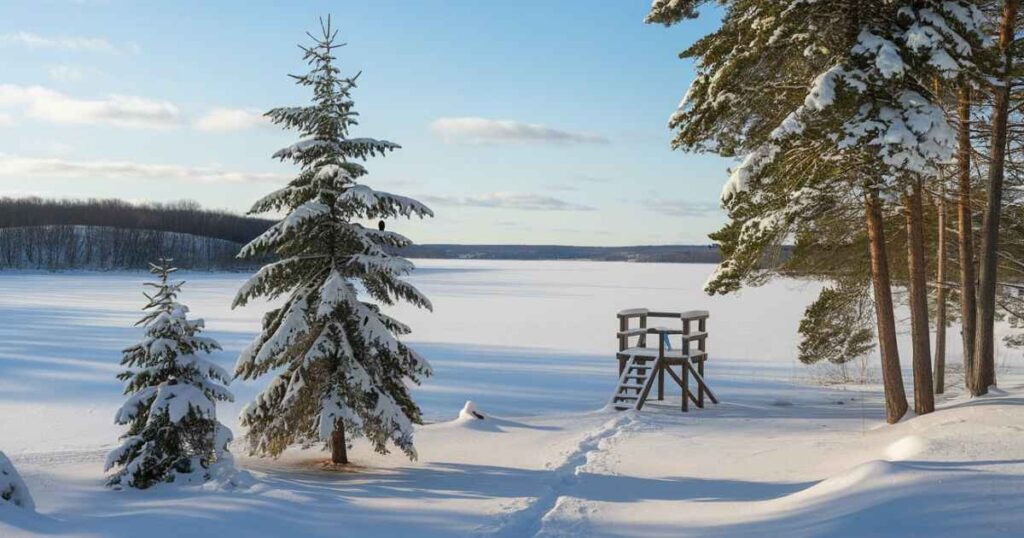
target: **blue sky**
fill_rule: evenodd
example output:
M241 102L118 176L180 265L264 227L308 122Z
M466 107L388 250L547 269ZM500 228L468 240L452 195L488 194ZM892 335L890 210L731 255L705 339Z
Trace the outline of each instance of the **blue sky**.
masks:
M119 197L132 200L197 200L205 206L243 211L258 197L282 185L294 169L269 158L276 149L295 140L294 134L267 125L258 114L274 106L305 104L309 96L285 75L304 70L297 44L317 25L317 17L330 13L347 46L338 53L344 69L363 72L354 97L362 119L354 135L390 139L404 149L369 162L366 183L379 189L419 197L433 207L438 218L390 226L421 243L524 243L601 245L699 243L724 220L716 202L730 162L716 157L671 151L667 120L693 76L692 66L676 54L718 24L717 13L671 28L643 24L649 1L448 1L218 2L131 2L115 0L4 1L0 6L0 196Z

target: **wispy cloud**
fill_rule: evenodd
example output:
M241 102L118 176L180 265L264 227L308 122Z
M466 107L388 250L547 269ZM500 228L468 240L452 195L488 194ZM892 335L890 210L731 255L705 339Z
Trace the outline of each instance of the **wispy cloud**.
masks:
M141 128L165 128L180 124L180 112L177 106L167 101L150 99L141 97L113 94L101 99L83 99L72 97L52 89L38 86L23 86L7 84L0 84L0 108L19 108L28 117L61 124L104 124L122 127Z
M599 184L605 184L611 182L613 179L606 177L600 177L576 174L571 180L556 184L551 187L552 190L568 192L572 192L581 190L580 184L583 183L594 185Z
M496 120L477 117L453 117L436 119L430 127L434 133L448 143L486 144L491 143L534 143L538 142L561 143L607 143L608 139L602 136L588 133L576 133L536 124L531 124L510 120Z
M641 204L658 213L665 215L679 217L700 217L719 214L721 212L719 203L705 202L701 202L679 199L667 199L651 198L653 199L641 202Z
M261 127L268 127L273 124L258 110L234 108L215 108L199 118L192 124L195 128L204 131L235 131Z
M0 35L0 45L13 45L36 49L52 49L93 52L112 53L127 52L138 53L138 46L134 44L118 46L104 38L98 37L64 36L47 36L25 31L19 31Z
M41 177L67 179L103 179L122 180L135 179L189 181L213 183L237 183L271 181L281 181L291 177L283 174L235 171L227 170L217 167L202 167L168 164L150 164L127 161L85 160L73 160L57 158L39 158L0 154L0 176L24 178Z
M83 69L75 66L65 65L54 65L49 68L47 72L51 79L60 82L74 82L79 81L84 78L85 73Z
M488 194L465 196L433 196L427 195L419 197L427 202L440 205L527 210L556 211L590 211L596 208L587 205L571 203L561 199L549 196L531 193L497 192Z

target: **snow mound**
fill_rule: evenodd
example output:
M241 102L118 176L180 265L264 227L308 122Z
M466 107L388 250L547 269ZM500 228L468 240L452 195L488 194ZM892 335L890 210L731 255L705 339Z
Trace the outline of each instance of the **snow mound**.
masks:
M886 458L890 461L903 461L911 459L923 453L928 447L928 441L916 435L908 435L894 442L887 446L884 452Z
M856 466L846 471L828 478L803 490L782 498L784 502L791 503L795 506L802 506L803 503L815 500L823 501L861 491L865 491L880 483L892 482L900 471L898 464L880 460L872 460Z
M457 419L460 421L482 420L486 418L484 414L477 409L476 405L472 400L467 400Z
M24 482L10 461L2 451L0 451L0 509L9 504L30 510L34 510L34 502Z

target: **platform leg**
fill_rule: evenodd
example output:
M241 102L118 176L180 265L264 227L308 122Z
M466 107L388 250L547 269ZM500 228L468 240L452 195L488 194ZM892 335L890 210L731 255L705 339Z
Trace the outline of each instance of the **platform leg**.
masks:
M703 384L698 383L698 407L702 409L704 408L705 389ZM704 378L704 365L705 361L703 359L698 362L698 372L703 380Z
M682 387L682 395L681 412L688 412L689 407L688 386L689 373L684 363L681 371Z
M664 400L664 376L665 378L664 368L667 366L663 366L659 368L657 373L658 377L658 401Z

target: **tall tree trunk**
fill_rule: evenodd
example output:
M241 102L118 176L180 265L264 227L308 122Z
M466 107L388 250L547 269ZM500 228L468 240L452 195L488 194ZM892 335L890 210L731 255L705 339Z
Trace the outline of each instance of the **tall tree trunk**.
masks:
M973 224L970 167L972 147L970 137L971 89L968 81L962 79L958 96L959 137L957 158L958 192L958 229L960 297L963 355L963 365L965 384L970 389L973 374L974 340L976 329L976 283L973 238Z
M1010 93L1010 73L1012 69L1012 56L1011 47L1014 36L1019 0L1005 0L1000 29L999 47L1002 58L1002 73L999 81L1001 85L995 88L992 125L991 154L987 203L982 223L977 306L978 316L975 340L974 365L971 392L975 395L986 394L989 386L995 384L994 345L995 300L997 271L997 251L998 247L1007 134L1008 112Z
M933 375L932 375L927 292L927 277L924 242L923 217L922 183L920 178L914 178L910 191L904 198L906 224L907 228L907 255L909 279L909 299L911 314L912 342L912 359L914 378L914 409L916 414L921 415L934 411Z
M884 230L880 201L876 191L870 189L865 196L866 225L869 239L872 280L882 366L882 374L886 403L887 423L897 423L906 412L908 407L902 377L897 342Z
M335 427L331 437L331 461L335 464L348 464L347 451L344 424L340 418L336 423Z
M946 316L947 292L945 278L945 270L947 253L946 236L946 196L945 179L940 173L939 180L939 195L936 206L937 216L937 232L936 287L937 291L936 306L936 333L934 367L935 394L944 394L945 381Z

